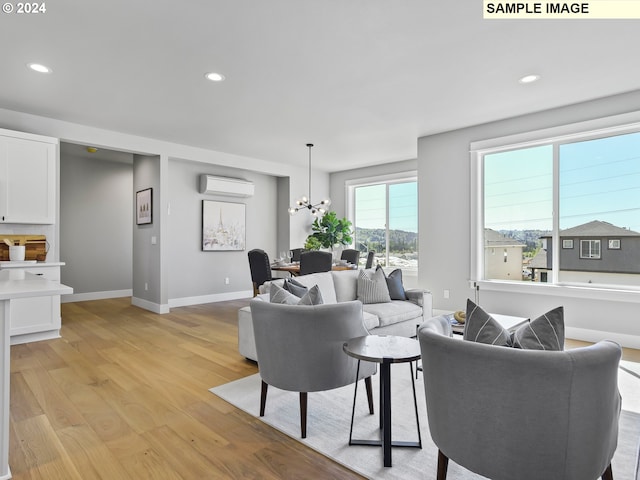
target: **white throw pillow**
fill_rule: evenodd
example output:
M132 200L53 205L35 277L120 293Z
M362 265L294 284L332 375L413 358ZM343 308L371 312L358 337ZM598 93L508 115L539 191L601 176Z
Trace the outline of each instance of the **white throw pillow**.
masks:
M391 302L386 280L383 270L363 269L359 271L357 283L357 297L363 304L382 303Z

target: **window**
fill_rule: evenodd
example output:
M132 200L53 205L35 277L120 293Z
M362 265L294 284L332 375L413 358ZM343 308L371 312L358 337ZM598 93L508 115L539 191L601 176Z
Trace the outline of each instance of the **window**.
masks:
M472 169L476 178L478 206L472 218L474 235L475 251L472 255L473 280L505 280L523 282L546 282L558 284L640 289L640 122L618 126L609 125L605 128L579 130L579 126L570 126L503 139L472 144ZM495 247L504 247L509 253L509 261L499 268L490 252ZM522 265L511 264L511 255L520 255ZM622 238L626 244L623 251L620 246Z
M600 250L600 240L580 240L580 258L593 259L601 259Z
M417 270L418 260L418 233L417 229L418 215L417 181L414 176L394 179L374 179L365 183L355 182L349 185L350 215L355 231L355 247L363 253L374 249L376 262L384 267L398 267L404 270ZM366 255L361 255L361 262L366 261Z

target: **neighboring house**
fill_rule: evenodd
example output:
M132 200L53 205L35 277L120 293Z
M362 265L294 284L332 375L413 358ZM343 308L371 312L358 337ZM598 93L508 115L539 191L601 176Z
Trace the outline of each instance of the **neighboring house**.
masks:
M522 280L522 263L524 244L491 229L485 229L485 258L486 278L502 280Z
M546 246L547 242L545 237L543 240L543 247L539 249L535 256L530 261L528 266L531 271L531 280L539 282L548 282L548 275L551 269L548 262L548 258Z
M602 221L596 220L584 224L560 231L560 281L572 282L603 283L608 283L631 284L640 284L640 237L640 233ZM542 239L548 247L546 257L546 269L552 270L553 252L551 238L547 237Z

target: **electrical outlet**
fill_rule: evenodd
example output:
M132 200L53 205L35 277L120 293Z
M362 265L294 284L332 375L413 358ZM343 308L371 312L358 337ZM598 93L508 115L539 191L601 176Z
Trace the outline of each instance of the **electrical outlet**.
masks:
M450 291L447 289L445 289L443 293L445 299L449 299L450 295Z
M145 282L144 286L145 290L146 291L148 291L149 290L148 283Z
M230 279L229 277L225 277L225 285L229 285L230 283Z

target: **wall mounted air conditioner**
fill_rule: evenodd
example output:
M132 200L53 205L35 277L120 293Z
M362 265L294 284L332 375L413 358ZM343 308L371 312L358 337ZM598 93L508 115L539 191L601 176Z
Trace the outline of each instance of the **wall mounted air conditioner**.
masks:
M205 174L200 174L200 186L199 191L204 194L221 195L240 197L249 197L254 195L254 183L246 180L226 177L221 177Z

